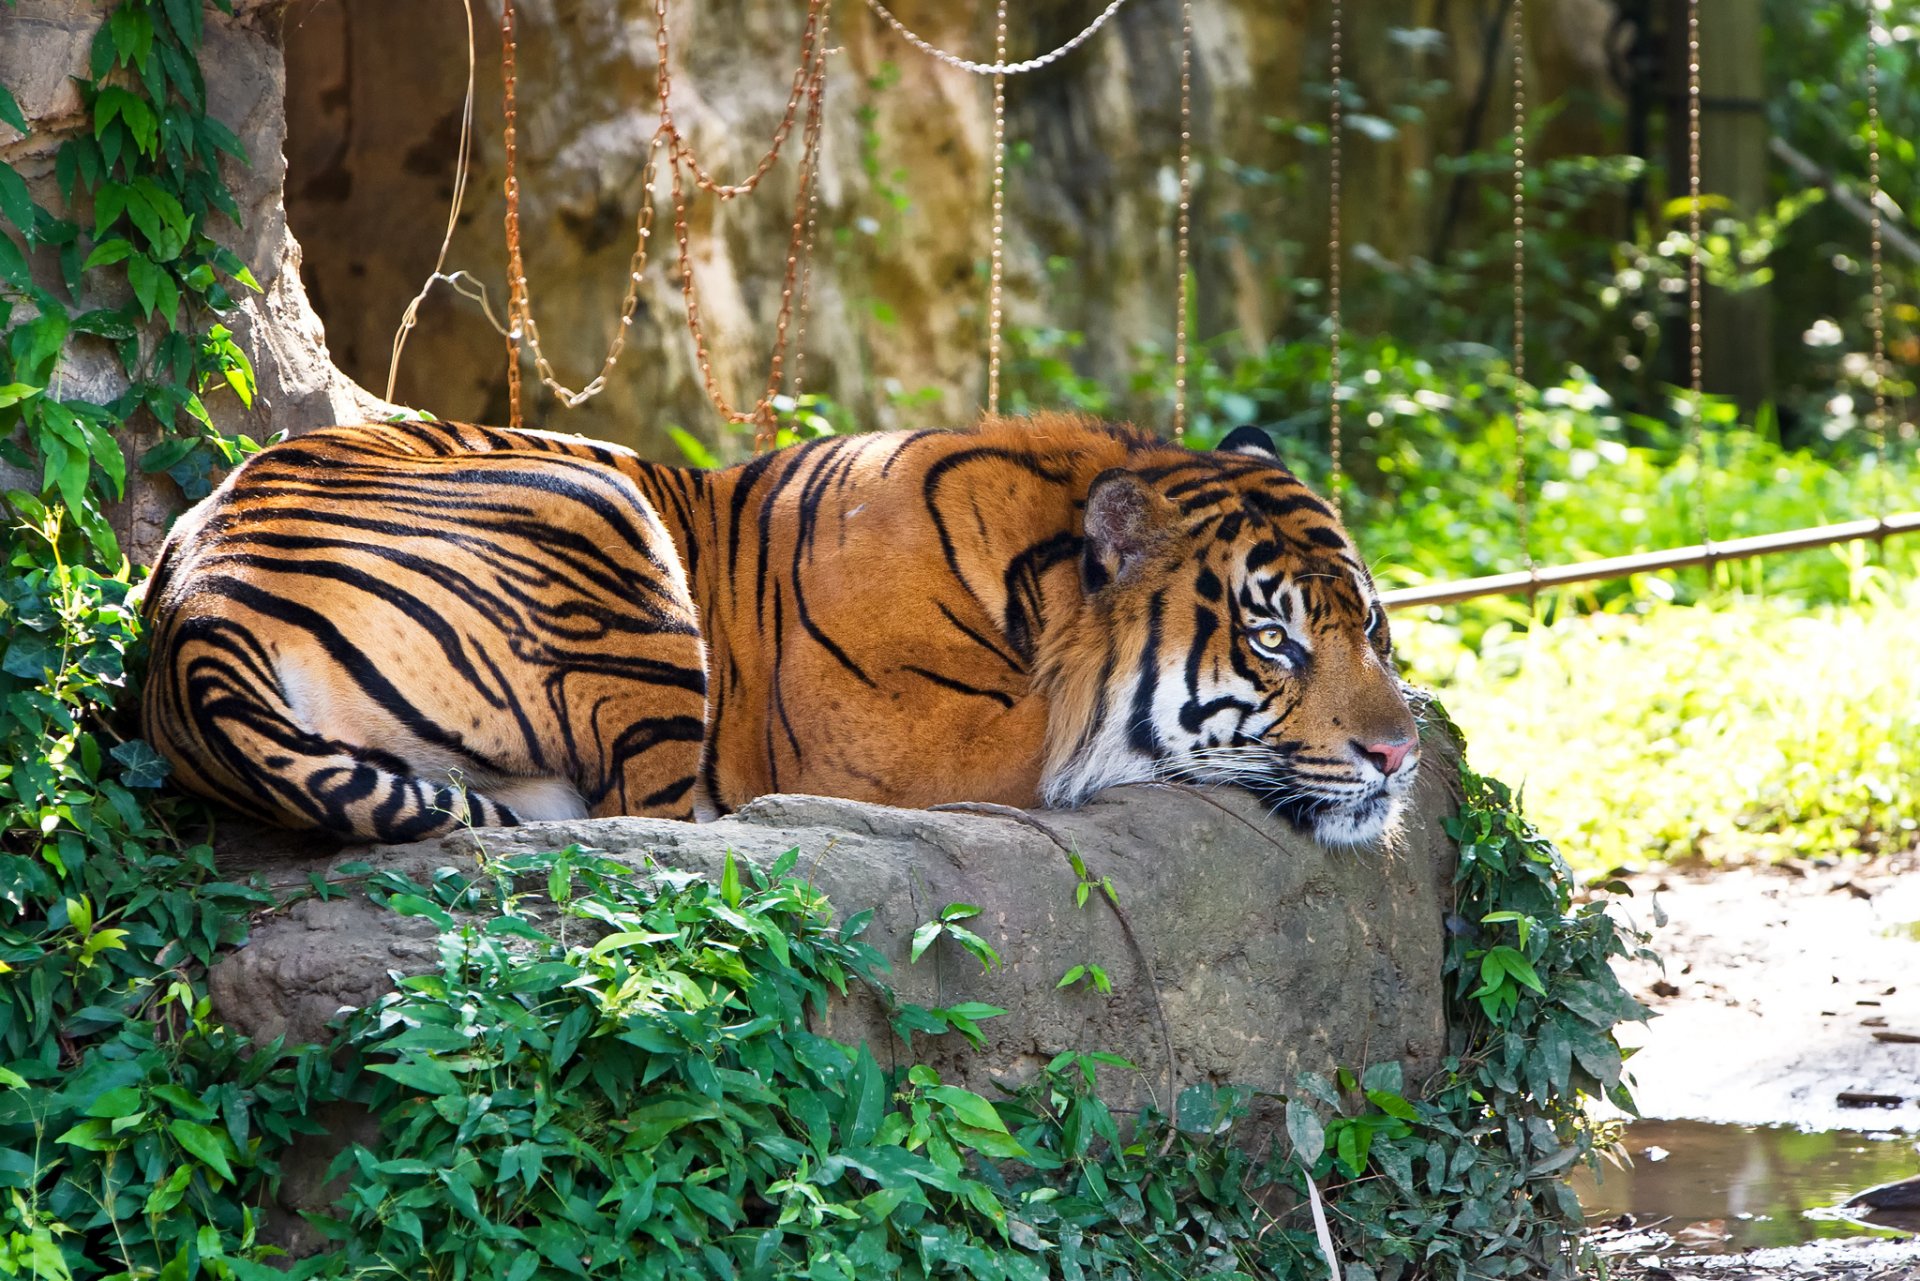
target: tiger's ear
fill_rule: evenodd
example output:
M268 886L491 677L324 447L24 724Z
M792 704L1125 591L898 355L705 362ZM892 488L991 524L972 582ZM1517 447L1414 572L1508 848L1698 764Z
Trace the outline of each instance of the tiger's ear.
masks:
M1232 452L1279 461L1277 449L1268 433L1259 427L1251 425L1242 425L1230 432L1216 447L1216 452Z
M1111 469L1098 475L1090 485L1085 507L1082 570L1083 585L1091 595L1114 582L1128 582L1167 541L1175 513L1172 505L1137 474L1123 469Z

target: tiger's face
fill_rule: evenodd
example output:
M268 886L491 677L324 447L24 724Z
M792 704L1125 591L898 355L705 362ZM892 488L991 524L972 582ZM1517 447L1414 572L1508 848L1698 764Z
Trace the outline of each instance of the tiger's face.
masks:
M1082 580L1094 625L1080 641L1099 673L1080 682L1095 704L1070 755L1063 752L1049 771L1048 801L1070 804L1113 782L1150 778L1240 785L1258 793L1274 811L1330 847L1372 844L1394 827L1414 782L1419 756L1416 724L1391 662L1389 625L1365 565L1328 508L1281 464L1264 432L1241 427L1215 451L1162 465L1105 472L1090 485L1085 505Z

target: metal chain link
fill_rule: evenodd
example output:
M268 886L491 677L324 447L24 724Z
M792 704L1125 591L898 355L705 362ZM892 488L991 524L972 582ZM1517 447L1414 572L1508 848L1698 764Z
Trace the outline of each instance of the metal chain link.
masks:
M522 422L520 355L522 345L531 352L541 381L569 409L601 392L626 343L644 279L655 215L654 190L663 151L670 169L681 288L705 390L718 410L732 423L756 422L756 446L771 443L775 400L780 384L790 335L804 336L806 303L818 215L818 167L827 59L828 0L810 0L794 86L771 144L745 180L722 184L702 166L672 113L667 0L655 0L656 84L660 125L649 141L641 173L640 207L636 217L636 240L618 322L599 373L577 391L561 383L543 350L532 307L522 255L517 169L516 71L513 0L504 0L502 19L507 211L509 395L511 420L516 427ZM724 202L752 192L775 163L793 129L803 99L807 104L793 223L767 387L749 411L737 410L719 389L700 312L689 248L687 181ZM794 394L797 398L804 364L796 357Z
M1191 298L1190 259L1192 185L1192 51L1193 43L1192 0L1181 0L1179 198L1177 228L1177 310L1175 332L1175 390L1173 410L1174 439L1183 439L1186 425L1188 382L1188 329Z
M1329 491L1337 513L1344 516L1342 414L1341 393L1342 373L1342 270L1343 236L1342 218L1343 0L1332 0L1330 52L1331 81L1329 151L1329 248L1328 275L1330 340L1329 347L1329 427L1331 462Z
M1071 53L1102 28L1123 6L1128 0L1114 0L1082 30L1058 47L1037 57L1016 63L1006 63L1004 47L996 47L996 60L992 63L980 63L966 59L935 46L908 28L878 0L866 0L867 5L900 36L922 52L949 66L971 74L1000 76L1024 74L1044 68Z
M504 183L505 208L504 225L508 260L508 329L505 339L508 355L509 424L517 430L523 423L520 359L522 332L520 318L524 310L524 270L521 259L519 217L519 189L517 177L516 84L514 21L514 0L503 0L501 20L505 172Z
M1882 121L1880 109L1878 40L1880 32L1879 21L1873 6L1869 2L1866 68L1869 129L1868 170L1869 179L1872 364L1873 408L1869 419L1879 453L1880 515L1884 522L1887 504L1889 434L1887 424L1887 390L1889 371L1886 343L1881 151L1882 141Z
M1000 400L1004 251L1004 199L1006 156L1005 111L1005 73L995 73L993 81L993 142L991 251L990 255L987 412L997 417L1000 410ZM998 0L996 11L995 66L1004 63L1007 45L1007 0Z
M1688 333L1690 396L1689 437L1695 468L1693 488L1701 545L1711 545L1711 530L1705 476L1706 464L1704 438L1703 322L1701 164L1701 77L1699 0L1687 0L1687 77L1688 221L1690 245L1688 263L1689 315Z
M1526 205L1525 186L1527 167L1525 134L1527 119L1524 0L1513 0L1511 17L1513 119L1511 137L1512 165L1512 343L1511 370L1513 382L1512 412L1515 434L1514 491L1518 537L1524 565L1531 574L1535 568L1531 539L1530 488L1526 447L1527 417L1525 262Z

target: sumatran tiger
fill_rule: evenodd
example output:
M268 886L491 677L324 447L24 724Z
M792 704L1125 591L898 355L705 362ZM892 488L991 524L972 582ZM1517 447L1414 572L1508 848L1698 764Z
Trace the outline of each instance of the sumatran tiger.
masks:
M960 430L813 440L711 472L650 464L619 447L553 434L421 421L331 428L262 450L181 521L164 548L147 593L153 657L144 700L145 731L187 787L275 822L359 840L415 840L453 826L612 814L708 817L774 791L819 793L916 808L955 800L1072 807L1112 785L1157 779L1242 784L1325 844L1370 843L1394 825L1418 766L1416 726L1391 665L1389 628L1366 567L1331 510L1282 465L1264 432L1241 427L1213 451L1195 452L1129 429L1054 414Z

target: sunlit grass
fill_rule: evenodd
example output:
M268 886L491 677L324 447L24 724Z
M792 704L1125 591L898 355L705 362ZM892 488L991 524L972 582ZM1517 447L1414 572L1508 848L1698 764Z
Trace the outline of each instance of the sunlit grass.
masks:
M1433 687L1469 738L1475 767L1523 787L1527 813L1581 868L1600 869L1698 857L1713 861L1876 851L1913 844L1920 815L1920 581L1903 572L1898 579L1855 560L1856 603L1808 607L1786 599L1721 596L1697 607L1644 603L1634 611L1573 617L1529 631L1495 624L1474 653L1445 623L1407 620L1396 625L1397 642L1415 680ZM1894 563L1912 567L1912 552L1902 548Z

